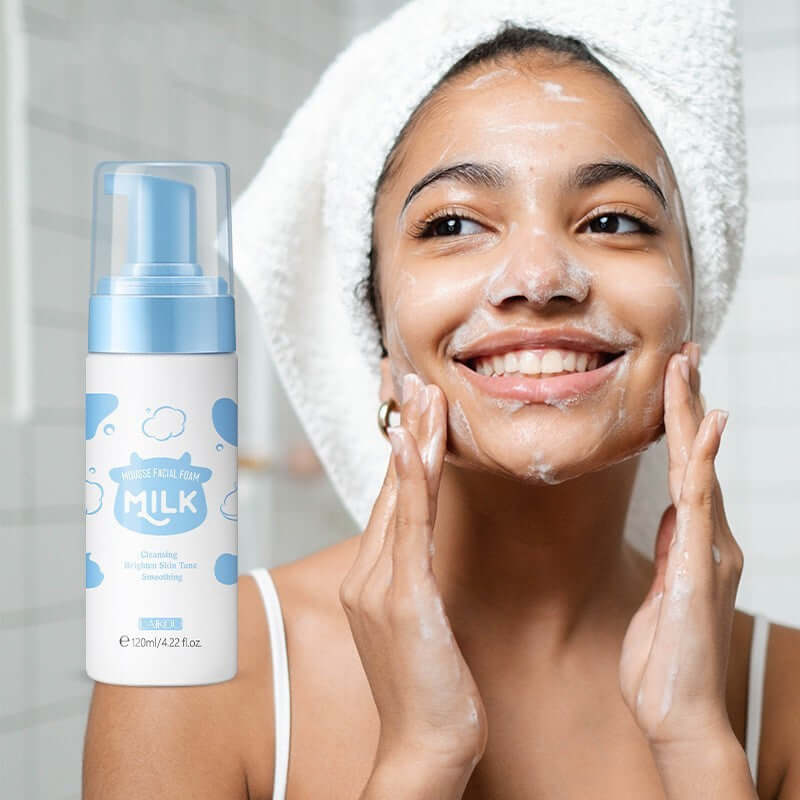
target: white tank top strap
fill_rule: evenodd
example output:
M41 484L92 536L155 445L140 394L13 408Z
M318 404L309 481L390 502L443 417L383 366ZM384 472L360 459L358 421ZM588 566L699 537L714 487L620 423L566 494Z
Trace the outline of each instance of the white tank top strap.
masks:
M269 630L273 681L275 729L275 765L272 800L285 800L288 774L288 766L290 735L290 700L288 659L285 632L279 598L272 577L265 567L257 567L249 571L256 581L260 589L265 608Z
M754 783L757 783L757 777L759 748L762 720L762 709L766 662L769 628L770 623L768 618L760 613L755 613L751 644L749 668L747 712L746 745L745 749Z

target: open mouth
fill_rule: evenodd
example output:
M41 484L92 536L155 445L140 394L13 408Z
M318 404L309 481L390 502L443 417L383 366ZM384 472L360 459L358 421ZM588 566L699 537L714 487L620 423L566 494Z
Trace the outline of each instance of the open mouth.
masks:
M624 350L615 353L605 352L588 353L555 349L536 351L529 351L477 357L458 362L475 372L485 377L493 377L514 376L522 378L551 378L560 376L592 372L601 368L624 355L628 351Z

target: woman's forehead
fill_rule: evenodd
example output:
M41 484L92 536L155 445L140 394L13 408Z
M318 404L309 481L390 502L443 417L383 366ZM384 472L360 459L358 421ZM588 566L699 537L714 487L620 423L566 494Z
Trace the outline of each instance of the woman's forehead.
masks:
M672 187L665 160L655 137L621 90L608 79L579 68L562 67L537 76L495 66L479 74L471 72L440 88L406 140L397 188L402 191L432 169L456 161L488 161L504 165L513 180L528 180L532 169L555 176L569 172L575 164L603 158L629 161L654 176L669 197Z

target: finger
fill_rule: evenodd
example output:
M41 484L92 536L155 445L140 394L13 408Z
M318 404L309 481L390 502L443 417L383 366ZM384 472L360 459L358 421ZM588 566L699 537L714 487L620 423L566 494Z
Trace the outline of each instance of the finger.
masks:
M672 356L668 364L665 384L664 403L664 418L667 442L669 465L668 471L670 492L673 504L677 506L680 496L680 491L689 457L690 450L698 429L698 421L695 415L690 386L684 375L689 373L690 365L686 354L677 354Z
M417 449L422 459L426 480L431 519L433 519L434 511L434 495L430 483L431 474L427 461L431 435L430 414L430 402L432 394L422 379L414 373L410 373L404 377L409 381L409 387L413 387L413 400L410 405L410 409L408 427L414 437Z
M425 387L420 378L414 373L407 373L403 376L402 387L402 401L400 410L401 418L399 426L411 435L418 450L417 441L417 434L419 427L420 408L419 387ZM390 559L393 548L393 541L396 530L396 525L392 524L387 527L386 534L378 559L386 558ZM398 456L395 452L395 467L398 468ZM400 479L398 469L398 497ZM391 429L397 429L389 426L387 432Z
M425 384L416 373L406 373L403 385L404 396L409 395L409 400L406 405L406 415L405 420L401 419L416 441L418 451L422 451L421 433L423 417L428 403L428 395L425 389Z
M683 627L688 607L689 598L699 592L706 597L711 597L714 577L711 568L714 562L711 548L714 528L713 496L710 471L716 449L715 413L711 412L703 421L691 451L680 498L676 509L675 532L669 552L665 576L665 600L663 605L667 616L659 615L659 623L665 630L671 627ZM669 637L665 632L664 641Z
M439 387L433 384L428 384L425 389L429 396L428 405L421 424L421 456L426 472L432 509L432 517L435 521L435 515L446 441L446 397Z
M387 467L382 485L372 509L366 526L360 537L358 553L343 582L362 585L378 559L383 546L386 533L390 526L397 498L397 474L394 454L390 446Z
M720 527L716 502L719 489L714 466L714 462L721 442L721 423L725 416L723 411L715 409L704 418L692 449L682 488L681 503L688 507L690 519L689 538L684 545L689 552L688 560L693 563L697 562L701 567L710 570L715 561L712 544L718 548L725 545L722 541L715 542L714 538Z
M401 478L398 466L399 456L394 444L392 444L392 461L395 477L394 489L391 502L387 504L385 516L381 524L382 535L379 542L374 547L375 552L370 554L370 562L365 569L365 580L377 585L388 586L392 578L392 557L396 527L396 514ZM401 427L407 432L418 427L419 408L416 398L416 389L422 382L415 373L406 373L403 377L401 384L400 420L399 426L387 426L387 434L392 440L391 432Z
M387 533L392 530L391 520L396 504L397 485L398 481L395 456L390 445L387 468L383 483L372 509L369 520L360 540L358 554L345 579L347 581L354 580L363 583L368 575L374 568L384 547ZM401 421L406 402L401 395L400 407Z
M662 514L654 547L654 578L647 596L644 602L649 602L655 595L663 592L669 552L675 531L676 509L671 503Z
M720 559L722 550L728 550L730 556L738 545L730 532L725 513L721 490L716 473L715 467L713 467L713 499L716 535L715 542L712 546L712 552L716 563L720 563ZM699 425L707 413L707 406L705 398L701 390L701 374L699 370L700 348L696 342L685 342L681 350L689 356L691 366L690 373L690 383L695 401L693 407L694 412Z
M654 699L659 703L657 714L660 719L669 712L671 701L671 689L674 672L685 657L685 650L689 645L685 632L693 615L715 615L717 610L714 601L716 584L711 570L712 560L711 545L714 529L712 470L714 457L719 446L719 437L716 430L716 413L711 411L703 420L690 450L680 498L675 512L674 535L667 557L663 592L653 644L651 662L654 668L646 674L644 680L649 685L644 689L647 696L650 683L666 693ZM707 621L701 619L695 623L701 628L707 625Z
M393 444L396 449L398 474L399 479L392 552L392 580L404 591L411 591L429 575L431 567L430 548L432 525L425 470L413 436L402 425L395 429L389 429Z
M698 398L700 397L701 381L701 377L699 369L700 349L699 345L695 341L690 341L684 343L680 351L689 357L690 367L690 387L692 395ZM700 419L697 420L699 425Z
M681 491L681 500L685 500L694 507L712 509L714 500L714 494L717 484L714 463L721 441L722 424L727 413L719 409L715 409L704 417L692 447Z

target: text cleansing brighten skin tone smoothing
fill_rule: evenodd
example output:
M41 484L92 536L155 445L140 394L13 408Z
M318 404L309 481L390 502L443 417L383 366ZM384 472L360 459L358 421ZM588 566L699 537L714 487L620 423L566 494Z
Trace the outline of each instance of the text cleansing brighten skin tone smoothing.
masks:
M89 340L86 377L86 672L93 680L124 685L185 685L215 683L231 679L237 672L237 369L232 288L229 171L227 165L214 162L103 162L95 169Z

